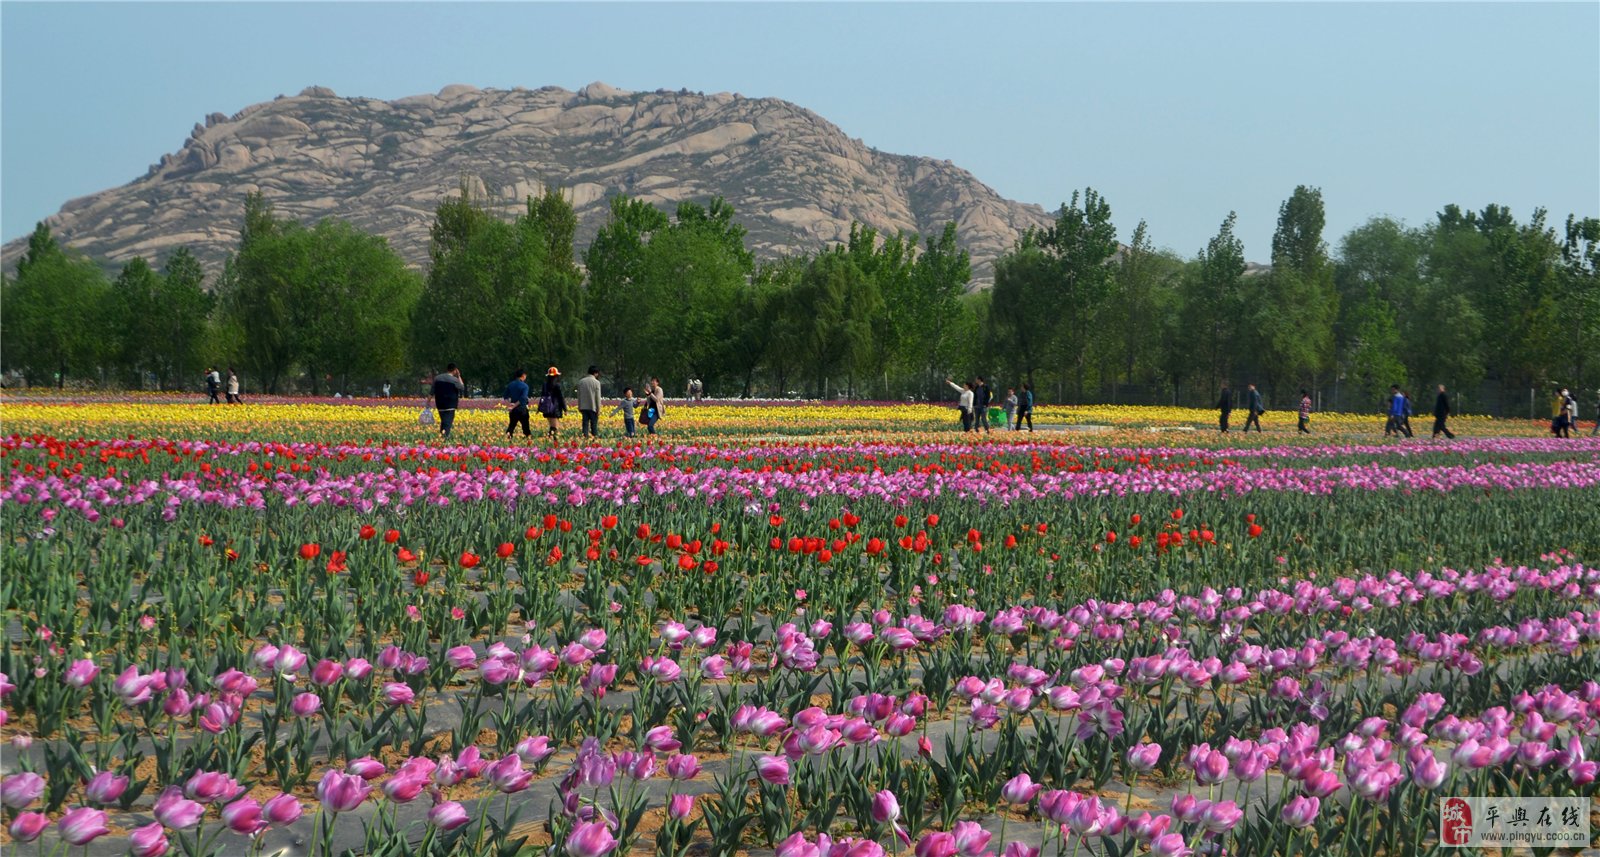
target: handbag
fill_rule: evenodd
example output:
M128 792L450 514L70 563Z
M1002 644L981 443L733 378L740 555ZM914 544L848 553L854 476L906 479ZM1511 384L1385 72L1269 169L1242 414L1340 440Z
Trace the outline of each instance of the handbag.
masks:
M432 407L424 407L418 417L418 424L424 426L432 426L435 421Z
M551 417L556 416L559 412L559 407L553 396L547 395L541 395L538 404L538 409L541 414L547 417Z

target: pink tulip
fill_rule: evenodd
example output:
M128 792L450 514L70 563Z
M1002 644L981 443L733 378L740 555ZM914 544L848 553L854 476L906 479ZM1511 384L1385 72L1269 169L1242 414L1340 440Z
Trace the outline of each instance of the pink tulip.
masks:
M762 780L777 785L788 785L790 781L788 760L779 756L760 756L755 761L756 771Z
M360 806L370 793L371 787L368 782L359 776L347 774L331 768L323 775L316 788L316 795L327 811L337 813L350 811Z
M280 826L287 826L300 818L303 812L303 808L297 797L287 793L281 793L267 801L263 806L263 816L269 824Z
M114 803L122 796L129 784L129 778L125 776L120 776L111 771L102 771L95 775L85 786L85 797L89 802L102 805Z
M169 849L169 843L165 830L160 822L154 822L135 828L129 832L130 846L130 854L134 857L163 857Z
M50 824L48 817L41 813L35 812L22 812L14 818L8 830L13 840L19 843L27 843L36 840L43 831Z
M345 667L338 662L328 659L321 659L313 667L310 674L312 683L321 687L331 686L340 680L345 672Z
M291 702L290 708L294 716L301 718L308 717L320 710L322 703L321 697L311 692L303 692L294 696Z
M230 801L244 789L229 776L223 773L201 771L194 774L185 785L184 793L188 797L205 804Z
M506 794L519 792L527 788L533 776L533 772L523 769L521 758L514 753L503 758L486 768L484 774L485 779L499 791Z
M83 659L72 662L63 673L63 680L65 684L74 688L82 689L92 682L100 673L100 669L93 660Z
M386 765L371 756L367 756L348 761L345 768L345 773L359 777L366 781L372 781L384 775L387 770Z
M1126 755L1127 764L1130 768L1139 773L1147 773L1155 768L1159 761L1163 748L1157 743L1141 743L1129 748Z
M444 831L451 831L468 823L469 817L462 804L452 801L446 801L435 804L429 811L427 817L430 824Z
M205 807L201 804L183 797L183 791L177 785L167 787L158 798L153 808L153 815L166 829L181 830L191 828L198 824L205 812Z
M1317 797L1297 796L1284 805L1281 815L1283 822L1293 828L1302 829L1308 827L1315 822L1320 812L1320 802Z
M806 840L803 833L796 831L777 845L774 857L828 857L823 855L817 845Z
M881 824L889 823L897 820L900 814L900 804L891 790L881 790L874 795L871 805L871 817L876 823Z
M100 810L86 807L79 807L69 811L60 818L57 823L58 832L64 842L73 846L85 846L96 838L110 833L106 813Z
M668 804L668 816L674 820L682 821L688 818L692 813L695 800L694 795L680 793L671 795Z
M380 693L385 703L391 706L407 706L413 703L415 699L415 693L408 685L397 682L389 682L382 685Z
M0 783L0 804L13 809L25 808L37 800L45 792L46 782L42 776L31 772L20 772L5 777Z
M665 765L667 775L674 780L689 780L695 778L701 771L700 764L695 756L687 754L681 754L669 758Z
M1154 857L1186 857L1194 853L1192 848L1188 847L1182 835L1174 833L1161 836L1150 843L1150 854Z
M644 746L655 752L664 754L675 752L682 746L680 741L676 740L673 735L672 727L663 725L652 728L646 732L643 741Z
M1002 798L1008 802L1019 805L1025 805L1031 802L1044 787L1040 784L1034 783L1025 771L1008 780L1003 786L1001 792Z
M253 836L265 829L269 826L263 817L262 806L251 797L243 797L225 806L221 811L222 822L232 831L242 835Z
M394 803L408 803L418 797L428 784L428 780L424 777L405 773L397 773L382 784L381 789L386 797Z
M618 843L613 837L609 827L603 823L595 822L584 822L574 826L565 843L566 852L573 857L604 857L617 847Z

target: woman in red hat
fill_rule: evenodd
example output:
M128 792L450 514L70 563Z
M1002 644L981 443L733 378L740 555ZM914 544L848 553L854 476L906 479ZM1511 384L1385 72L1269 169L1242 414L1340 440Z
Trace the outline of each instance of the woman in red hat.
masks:
M558 438L560 421L564 415L567 407L560 383L560 370L552 365L547 371L539 401L539 411L548 421L550 438L554 443Z

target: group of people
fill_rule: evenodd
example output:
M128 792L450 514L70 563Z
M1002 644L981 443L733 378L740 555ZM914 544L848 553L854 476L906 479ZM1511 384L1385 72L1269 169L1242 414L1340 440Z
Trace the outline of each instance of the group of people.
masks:
M992 434L992 425L987 416L994 397L983 376L958 385L948 375L944 382L959 394L958 405L963 433L981 431ZM1029 432L1033 431L1034 396L1031 383L1025 383L1020 396L1014 388L1007 388L1005 399L1001 400L1000 409L1004 416L1004 427L1009 430L1021 430L1023 422L1027 423Z
M530 406L535 407L548 424L548 438L553 442L559 439L561 422L569 411L568 400L561 383L561 373L558 367L550 366L546 372L536 401L524 369L515 370L505 388L501 401L509 410L506 436L512 438L519 427L525 438L532 438ZM657 425L664 414L665 396L657 377L647 382L645 398L635 398L633 388L626 388L609 415L622 415L626 437L635 437L638 421L643 422L649 434L655 434ZM444 372L433 379L422 421L426 423L431 420L430 410L437 412L439 433L446 438L451 436L455 417L465 386L458 366L451 362ZM601 370L592 364L576 384L577 409L581 418L581 436L588 438L600 437L599 421L602 405Z
M1243 431L1247 434L1252 424L1261 434L1260 416L1266 412L1263 399L1254 383L1247 385L1246 404L1249 412ZM1225 384L1221 390L1218 406L1219 410L1219 427L1221 433L1229 433L1231 416L1234 409L1234 397L1231 389ZM1302 402L1300 432L1309 433L1309 397L1305 397Z
M1570 438L1572 429L1578 428L1578 404L1576 396L1566 387L1561 387L1552 405L1552 413L1551 434L1557 437ZM1600 435L1600 390L1597 390L1595 424L1590 433L1591 437Z
M223 379L215 366L206 368L205 383L209 398L208 404L222 404L219 395L223 386ZM242 404L239 379L233 368L229 367L227 371L226 386L226 403L231 404Z

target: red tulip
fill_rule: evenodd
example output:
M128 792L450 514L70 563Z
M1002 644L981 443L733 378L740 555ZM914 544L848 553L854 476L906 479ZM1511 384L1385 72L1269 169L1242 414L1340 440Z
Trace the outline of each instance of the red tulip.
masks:
M301 546L299 550L299 554L302 559L309 561L319 556L321 552L321 548L319 544L311 543L306 543Z

